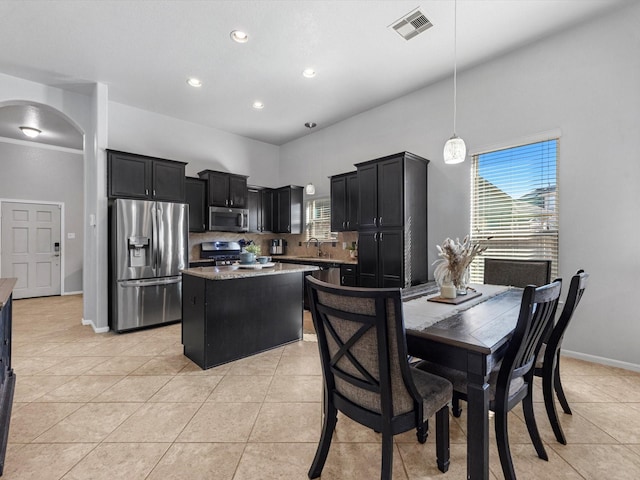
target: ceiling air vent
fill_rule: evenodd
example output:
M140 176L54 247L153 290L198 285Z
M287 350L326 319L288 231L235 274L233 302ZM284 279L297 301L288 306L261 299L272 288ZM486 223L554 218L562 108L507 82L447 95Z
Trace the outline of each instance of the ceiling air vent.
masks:
M433 26L433 25L419 9L415 9L404 16L388 27L393 29L406 40L409 40Z

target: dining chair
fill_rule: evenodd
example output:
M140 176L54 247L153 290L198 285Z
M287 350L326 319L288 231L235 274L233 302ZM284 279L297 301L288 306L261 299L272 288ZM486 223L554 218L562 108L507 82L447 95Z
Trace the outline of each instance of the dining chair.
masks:
M538 354L534 372L536 376L542 377L543 393L546 411L554 433L558 442L566 445L566 438L559 421L553 394L554 390L563 409L566 414L572 414L563 389L560 376L560 353L563 336L587 286L589 274L580 269L572 278L563 309L556 324L548 330L548 336L544 341Z
M557 280L552 283L538 287L532 285L525 287L514 332L506 348L504 357L491 372L489 382L490 408L494 413L496 438L501 466L506 480L515 480L516 476L510 451L507 424L508 412L522 402L525 420L530 437L539 457L547 461L549 459L542 443L537 427L534 414L532 388L536 357L541 345L543 336L556 311L561 289L561 281ZM466 373L429 362L422 361L416 367L451 380L454 389L453 400L453 415L459 417L461 413L459 402L466 399L467 388Z
M484 258L484 283L487 284L513 286L523 288L529 285L539 286L549 284L551 279L551 260L500 259L494 258Z
M393 436L415 428L419 443L426 443L429 417L436 415L436 445L437 465L440 471L447 472L449 465L449 403L452 397L452 385L448 380L408 366L400 289L382 289L343 287L321 281L308 275L306 279L309 294L311 311L317 337L323 375L324 397L323 405L324 415L321 437L308 476L312 479L320 476L328 454L339 411L353 420L382 434L381 480L390 480L392 475L393 447Z

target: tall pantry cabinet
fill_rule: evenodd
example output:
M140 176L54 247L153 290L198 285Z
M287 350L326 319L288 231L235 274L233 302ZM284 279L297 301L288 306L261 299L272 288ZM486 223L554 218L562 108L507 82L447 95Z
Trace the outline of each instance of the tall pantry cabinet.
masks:
M359 286L364 287L403 288L427 282L427 170L428 160L408 152L402 152L396 154L357 164L359 191L358 240Z

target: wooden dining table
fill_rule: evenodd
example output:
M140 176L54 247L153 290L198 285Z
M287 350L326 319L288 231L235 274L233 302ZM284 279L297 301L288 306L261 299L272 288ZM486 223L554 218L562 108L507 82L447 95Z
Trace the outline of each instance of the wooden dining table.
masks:
M509 340L516 326L523 289L492 285L471 285L480 295L466 302L454 305L433 302L428 299L439 294L433 293L412 298L408 293L403 302L403 311L409 355L440 364L466 372L468 381L467 395L467 480L485 480L489 478L489 427L488 414L490 397L488 381L491 370L503 357Z

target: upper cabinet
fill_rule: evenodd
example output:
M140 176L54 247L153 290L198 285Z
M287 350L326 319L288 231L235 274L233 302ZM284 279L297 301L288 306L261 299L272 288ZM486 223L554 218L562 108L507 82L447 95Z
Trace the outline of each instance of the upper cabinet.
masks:
M303 223L302 217L303 191L303 187L299 186L288 186L273 190L273 213L272 218L273 222L272 229L273 233L282 233L301 234Z
M239 208L247 208L248 204L247 197L247 176L237 175L218 171L204 170L198 173L199 177L208 181L208 205L213 206Z
M107 150L108 188L108 197L113 198L124 198L143 199L174 202L185 202L185 167L186 163L134 154L111 150Z
M331 177L331 231L335 232L344 231L354 231L358 229L358 175L356 171L344 174L338 175Z
M405 160L404 156L391 156L380 160L357 165L359 184L359 203L360 207L358 220L360 228L400 227L404 226L404 211L405 189L404 174ZM426 175L421 180L426 191Z
M426 282L428 270L427 247L427 170L428 160L407 152L396 154L362 163L356 164L359 184L358 273L359 285L365 287L385 287L402 288Z
M273 194L272 189L252 186L248 188L249 231L249 232L262 233L272 231L272 204Z
M189 206L189 232L203 232L207 230L207 207L207 187L205 179L186 177L186 202Z

